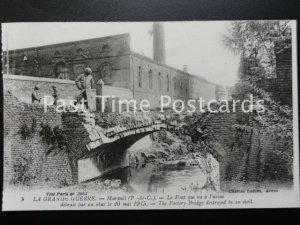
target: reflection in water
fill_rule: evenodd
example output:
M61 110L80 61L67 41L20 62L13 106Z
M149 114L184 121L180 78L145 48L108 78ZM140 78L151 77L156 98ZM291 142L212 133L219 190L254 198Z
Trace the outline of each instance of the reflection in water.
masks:
M105 178L110 179L121 179L122 183L126 186L128 190L132 190L134 192L141 193L145 192L162 193L172 191L176 192L181 191L199 191L207 187L207 182L209 178L208 174L197 166L164 165L159 165L150 163L138 168L133 168L129 167L118 171L106 176Z

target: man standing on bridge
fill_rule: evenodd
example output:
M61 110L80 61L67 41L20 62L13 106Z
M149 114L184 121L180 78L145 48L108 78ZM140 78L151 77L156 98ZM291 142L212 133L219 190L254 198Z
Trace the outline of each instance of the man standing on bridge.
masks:
M94 84L94 80L91 74L92 74L92 72L91 68L87 67L85 70L84 74L80 74L76 79L75 81L76 85L81 92L77 98L77 102L76 105L83 97L84 101L84 105L85 104L87 109L90 109L92 97L91 93L92 91L92 85Z

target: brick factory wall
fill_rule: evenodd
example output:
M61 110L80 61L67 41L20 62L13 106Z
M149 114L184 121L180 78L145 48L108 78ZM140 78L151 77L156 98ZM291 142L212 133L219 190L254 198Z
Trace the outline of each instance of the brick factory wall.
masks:
M6 91L5 90L3 107L4 113L4 188L7 188L10 182L17 179L18 175L19 175L19 182L25 181L25 186L36 186L40 187L47 186L60 187L65 185L72 184L73 180L69 160L69 155L65 152L55 148L50 154L47 154L51 146L48 145L42 138L39 133L41 129L40 123L49 124L51 128L61 125L61 115L50 109L46 114L41 106L28 104L19 102L16 98ZM20 132L21 130L21 126L26 124L30 128L35 127L27 138L23 139ZM26 169L22 176L20 176L21 173L13 170L22 165Z
M122 88L106 85L104 85L103 91L102 95L105 95L119 97L121 99L133 99L132 91L128 89Z
M190 99L198 99L201 97L203 97L201 98L207 102L205 104L210 100L215 99L217 99L216 92L216 85L205 81L203 81L196 79L191 79L190 82Z
M9 51L10 60L10 73L19 75L20 74L38 77L56 78L55 72L54 72L57 65L61 65L69 71L69 79L74 80L79 74L83 73L85 67L88 66L93 70L93 76L96 83L101 77L104 81L104 82L117 87L129 88L130 79L129 72L129 61L130 45L129 34L120 34L122 35L117 35L92 39L69 42L23 49ZM3 63L4 73L6 73L6 52L3 55Z
M167 95L173 97L174 93L173 77L175 76L175 71L165 66L156 63L149 59L145 57L140 56L137 54L132 56L131 68L132 72L132 88L134 91L135 100L136 99L140 101L144 99L149 100L151 106L155 107L159 107L160 101L160 95ZM149 73L150 69L152 72L152 88L150 88L150 84ZM159 77L161 84L161 89L159 86ZM140 74L140 81L139 81L139 72ZM169 89L168 86L168 81L169 83Z
M170 96L174 100L179 99L186 101L189 99L197 99L201 97L206 100L215 99L215 84L213 84L200 77L192 75L183 71L173 68L169 66L160 64L147 57L140 55L136 53L132 53L130 62L131 64L131 71L132 87L134 98L138 100L147 99L150 101L151 106L158 107L160 106L160 95L166 95ZM152 72L152 88L150 88L150 69Z

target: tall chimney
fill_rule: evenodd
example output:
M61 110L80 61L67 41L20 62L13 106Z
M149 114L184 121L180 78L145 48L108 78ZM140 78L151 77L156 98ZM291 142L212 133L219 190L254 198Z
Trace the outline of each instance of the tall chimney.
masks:
M158 62L164 64L165 64L165 43L164 32L164 28L163 23L158 22L154 22L153 25L153 59Z

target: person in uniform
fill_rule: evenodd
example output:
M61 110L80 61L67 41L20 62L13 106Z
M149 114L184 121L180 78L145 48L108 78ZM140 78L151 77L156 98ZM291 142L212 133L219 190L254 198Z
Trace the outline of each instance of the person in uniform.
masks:
M53 95L52 95L54 99L54 103L53 103L56 107L57 103L58 97L57 87L54 85L52 85L53 93Z
M31 96L32 98L32 104L36 102L40 103L41 99L39 92L39 86L37 85L35 85L34 89Z
M76 104L83 98L85 101L86 108L88 109L90 108L92 95L91 96L92 91L92 87L94 83L94 80L91 74L92 74L92 72L91 68L87 67L84 72L84 73L79 75L76 79L75 81L76 85L81 92L77 98L77 102Z

